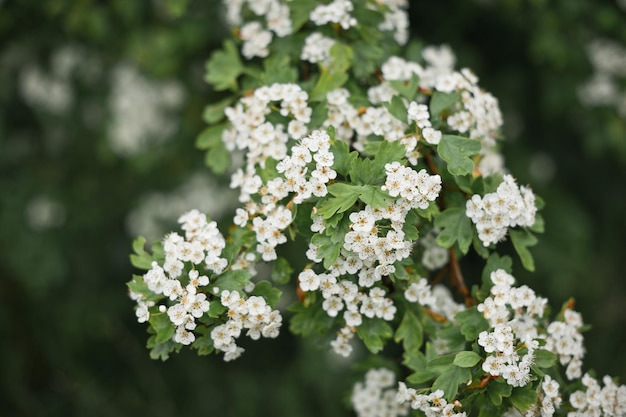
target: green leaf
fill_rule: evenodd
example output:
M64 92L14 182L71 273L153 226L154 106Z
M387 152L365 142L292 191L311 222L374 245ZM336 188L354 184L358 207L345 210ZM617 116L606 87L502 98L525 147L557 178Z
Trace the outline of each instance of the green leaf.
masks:
M403 365L404 365L415 372L407 377L407 382L414 384L420 384L426 382L435 378L438 375L427 369L427 361L425 356L422 352L417 350L411 351L405 351L403 357Z
M453 402L458 392L458 388L459 384L466 384L471 377L471 373L469 369L451 365L435 380L432 386L432 390L435 391L439 389L443 390L445 399L449 402Z
M133 242L132 247L135 254L130 255L131 264L135 267L143 270L147 270L151 269L153 259L151 255L145 251L144 246L145 248L146 238L139 236Z
M511 273L512 269L512 259L508 256L501 256L496 253L492 253L487 260L487 261L482 273L482 283L490 288L493 284L490 277L491 273L499 269L502 269L508 273Z
M318 247L317 255L323 260L323 264L326 269L330 268L338 258L340 251L343 246L343 242L334 243L330 236L320 234L316 234L312 237L311 242Z
M282 294L282 291L274 287L268 280L263 280L256 283L253 291L249 294L263 297L267 303L270 307L274 308L276 304L280 299Z
M451 248L458 240L459 248L464 255L468 252L472 240L473 232L470 219L465 215L465 208L459 207L450 207L439 214L435 220L435 227L443 228L436 240L439 246L446 248Z
M411 311L407 309L401 322L395 334L394 339L397 343L402 342L405 351L409 351L418 350L421 346L423 342L423 329L421 323Z
M152 326L156 333L155 338L155 343L159 344L167 341L171 339L175 332L175 325L171 321L167 313L155 313L150 315L149 322Z
M205 356L203 355L208 355L214 351L213 341L210 335L211 329L205 326L198 326L194 331L202 336L196 337L195 341L192 343L191 347L197 350L198 355Z
M212 291L212 288L218 288L220 293L225 290L234 291L241 291L250 281L251 276L249 271L244 269L238 270L231 270L227 271L219 276L210 286Z
M207 127L200 133L196 139L196 146L198 149L205 150L213 148L219 145L222 141L222 134L227 125L225 122L221 124Z
M482 357L476 353L472 351L463 351L458 353L457 353L454 359L453 364L462 368L470 368L472 367L482 360Z
M528 249L529 246L533 246L538 242L537 238L528 231L524 229L520 230L508 230L511 237L511 240L516 251L519 256L523 266L529 271L534 271L534 261L532 255Z
M262 85L271 85L275 83L295 83L298 78L298 72L295 65L291 64L291 58L289 54L284 52L271 53L263 62L264 67L264 71L259 80Z
M230 153L226 148L222 140L222 134L227 125L226 122L218 125L208 127L202 131L196 140L196 147L207 150L205 157L205 164L212 169L214 173L221 174L225 172L230 165Z
M427 362L427 369L432 372L440 374L446 371L453 363L456 354L453 353L437 356Z
M225 117L224 110L234 102L236 96L230 96L213 104L206 106L203 112L203 120L208 124L214 124L223 120Z
M320 203L317 207L318 209L317 214L321 216L325 219L329 219L336 213L342 213L351 208L358 199L359 197L359 193L343 198L335 197L327 198Z
M283 257L278 257L274 263L272 272L271 277L272 281L279 285L287 284L290 280L293 269L290 265L288 261Z
M493 405L497 406L501 405L504 398L510 397L512 390L512 386L506 383L499 380L491 380L488 384L486 389L486 393L490 400Z
M208 313L209 317L214 318L218 318L222 316L228 309L228 308L221 304L222 303L218 300L210 301Z
M437 151L442 159L447 162L447 168L449 173L453 175L464 175L471 174L474 169L474 162L471 157L479 152L481 148L480 141L459 136L451 135L443 135L440 142L437 147Z
M534 351L535 355L535 365L540 368L545 368L543 369L551 368L556 365L558 358L556 354L550 351L543 349L538 349Z
M361 186L361 191L359 195L359 199L365 203L375 208L382 208L387 207L388 203L388 199L390 199L389 194L384 191L378 186L369 185Z
M411 79L407 81L394 80L390 80L389 83L393 89L394 89L404 97L410 101L412 101L417 94L420 80L417 74L413 73Z
M316 0L291 0L287 4L290 9L290 18L292 22L293 32L297 32L299 28L309 21L310 12L315 8L317 4Z
M515 388L509 398L509 400L514 407L516 408L523 414L533 405L537 404L538 397L536 392L531 385L526 385L525 387Z
M305 337L315 334L322 334L328 331L332 326L334 319L326 314L321 305L321 301L316 300L316 302L308 307L298 302L293 304L289 307L289 311L296 314L289 320L289 325L291 333Z
M340 42L335 42L330 51L331 59L331 65L327 68L322 68L321 74L310 95L310 101L324 101L327 93L344 85L349 78L349 76L346 72L350 66L353 55L352 48Z
M348 145L344 142L340 140L334 140L331 144L330 148L334 156L333 169L339 174L343 176L347 176L349 172L353 162L358 158L358 154L356 151L350 152Z
M472 341L476 340L481 332L489 329L489 323L484 317L482 313L477 310L475 306L471 308L457 313L455 317L455 321L462 323L461 328L461 332L465 337L467 341Z
M229 89L233 91L238 91L237 79L244 70L244 67L241 61L237 47L232 40L225 40L222 50L215 51L207 63L207 71L205 79L209 84L213 85L214 89L218 91Z
M431 117L438 118L443 111L451 107L454 103L458 102L460 98L460 94L456 91L450 93L446 93L438 91L435 91L432 96L430 102L429 110L430 110Z
M382 350L387 339L391 338L393 335L393 331L387 322L381 319L375 319L365 319L361 325L357 327L357 334L363 341L365 345L371 353L376 354Z
M156 336L152 336L148 341L147 346L150 350L150 358L154 360L159 359L163 361L167 360L169 358L169 354L174 350L178 351L182 345L177 345L173 340L169 340L165 342L161 343L154 343Z
M407 123L407 109L402 99L398 96L393 96L391 101L383 103L383 105L389 112L393 116L398 120L404 123Z

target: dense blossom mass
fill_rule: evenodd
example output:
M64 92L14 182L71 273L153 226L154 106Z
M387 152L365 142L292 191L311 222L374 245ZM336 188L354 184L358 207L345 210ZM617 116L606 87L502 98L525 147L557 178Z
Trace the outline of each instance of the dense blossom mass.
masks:
M154 334L147 343L161 358L187 344L204 354L219 351L228 362L243 354L238 338L278 338L283 323L278 285L296 282L285 290L293 294L291 331L305 335L330 333L328 348L346 358L360 349L359 339L371 353L383 355L390 338L402 347L403 381L396 382L396 372L382 367L369 370L353 388L351 402L359 417L408 415L412 410L428 417L507 416L549 417L557 414L623 416L626 408L626 388L605 377L602 386L583 370L583 318L568 303L552 319L546 301L526 285L515 286L510 257L497 255L498 244L509 235L525 268L533 265L529 247L542 227L536 195L507 172L497 145L503 120L496 98L478 86L478 78L468 69L455 70L456 58L449 46L414 46L411 60L400 56L400 47L408 42L407 0L324 1L238 0L225 2L227 20L233 27L234 40L210 59L207 78L217 90L229 90L232 94L206 111L213 125L199 137L199 145L208 150L207 165L233 154L229 185L237 191L239 204L227 236L201 212L192 209L178 219L185 234L170 233L148 254L137 244L135 264L147 271L129 283L138 321L149 323ZM460 260L471 251L486 261L482 277L463 277ZM291 241L307 245L302 259L292 260L293 251L279 247Z

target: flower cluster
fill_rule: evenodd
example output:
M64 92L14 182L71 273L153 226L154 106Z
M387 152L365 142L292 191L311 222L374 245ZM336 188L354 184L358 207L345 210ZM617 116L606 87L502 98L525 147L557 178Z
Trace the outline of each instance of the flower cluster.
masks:
M250 296L246 298L236 291L223 290L221 294L220 302L223 306L228 308L226 323L214 327L210 335L214 345L215 349L225 352L224 360L228 361L236 359L244 352L243 348L237 345L235 340L241 335L242 331L247 329L246 335L254 340L258 340L261 336L267 338L275 338L279 335L279 331L282 323L282 317L278 310L273 310L262 296Z
M504 240L509 227L522 226L530 227L534 225L537 208L535 204L535 196L529 188L524 186L518 187L514 178L510 175L505 175L502 182L494 193L488 193L483 196L476 194L466 203L466 214L476 226L479 238L485 246Z
M332 2L326 5L319 5L310 12L310 20L318 26L322 26L331 23L338 23L345 31L351 27L356 26L357 22L355 18L350 15L354 8L354 7L350 0L333 0Z
M298 139L306 134L306 124L310 121L312 110L307 104L308 95L298 84L288 84L275 83L270 86L264 86L255 90L253 94L242 98L236 106L226 108L224 112L232 127L223 131L222 138L229 151L246 150L247 172L251 176L255 165L263 166L268 156L279 161L287 155L287 142L289 138ZM282 123L271 123L266 120L267 115L273 112L271 104L280 101L280 108L277 112L284 118L291 118L287 127ZM243 192L247 187L242 187Z
M456 314L461 311L465 310L465 306L454 301L451 293L446 287L439 285L432 287L429 285L426 278L421 278L416 282L410 283L404 292L404 296L406 300L412 303L417 303L422 306L428 308L433 312L441 315L449 320L453 320Z
M239 37L243 41L242 50L242 54L245 58L250 59L256 57L266 57L269 53L268 47L272 41L274 34L279 37L284 37L291 34L293 31L289 7L280 0L259 1L245 0L223 1L226 8L226 19L231 26L235 26L242 25L239 31ZM245 7L256 17L262 20L252 20L245 23L242 14Z
M444 392L441 390L437 390L428 394L419 394L416 389L407 387L404 382L399 382L396 397L396 401L401 404L405 404L410 405L410 409L422 411L426 417L466 417L466 413L458 411L460 407L460 402L448 403L444 397Z
M378 417L383 416L392 417L409 415L409 405L399 403L396 399L397 391L394 387L396 381L394 373L388 369L384 368L371 369L366 373L364 382L357 382L354 386L352 391L351 400L354 409L359 417Z
M580 313L568 308L563 311L563 317L564 321L554 321L549 324L547 328L547 335L545 348L559 355L560 362L563 366L567 366L566 371L566 377L571 380L578 378L582 375L582 359L585 353L583 344L584 340L583 336L580 332L583 325L582 317Z
M330 63L330 50L335 43L335 40L318 32L314 32L305 39L305 44L302 50L300 57L301 60L313 63L319 63L324 66L328 66Z
M162 266L154 261L151 268L143 276L143 281L153 294L162 296L170 300L170 305L161 304L158 308L159 313L167 315L176 328L173 340L184 345L191 344L195 339L193 331L196 327L196 320L209 310L210 304L206 294L200 291L209 284L209 277L200 274L197 268L205 268L217 274L221 273L228 262L219 256L226 243L215 222L208 222L205 215L194 209L178 218L185 233L184 237L174 232L167 235L163 243L165 260ZM150 317L150 312L148 308L154 306L154 302L145 300L136 293L133 297L138 301L137 317L139 322L146 322ZM191 270L184 275L185 264L191 265Z
M626 385L617 385L609 376L605 376L602 381L605 387L602 387L596 379L585 373L582 379L582 383L585 387L585 390L577 390L570 395L569 400L575 411L568 412L567 417L607 416L622 416L626 415Z
M547 300L536 296L533 290L526 286L513 287L515 279L504 270L499 269L491 273L490 278L494 285L490 288L490 296L477 306L478 311L482 312L489 323L491 330L481 332L478 339L478 343L488 355L482 366L483 370L490 375L503 377L509 385L516 387L525 385L530 382L531 365L533 364L535 351L539 346L536 318L543 316Z

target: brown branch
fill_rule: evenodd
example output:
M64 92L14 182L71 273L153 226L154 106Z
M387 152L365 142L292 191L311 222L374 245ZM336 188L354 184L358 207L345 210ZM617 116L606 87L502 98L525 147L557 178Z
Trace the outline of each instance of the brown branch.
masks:
M460 267L454 248L450 248L449 251L450 260L449 265L451 284L460 294L464 297L466 306L469 307L475 305L475 301L472 297L465 283Z

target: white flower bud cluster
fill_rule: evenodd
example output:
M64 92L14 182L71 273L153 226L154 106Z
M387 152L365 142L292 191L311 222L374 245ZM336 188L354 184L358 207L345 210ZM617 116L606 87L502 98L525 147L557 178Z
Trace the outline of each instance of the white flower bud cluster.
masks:
M503 180L494 193L489 193L482 197L476 194L466 202L466 214L476 226L479 238L485 246L504 240L509 227L522 226L531 227L535 222L535 217L537 209L533 192L525 186L518 187L514 178L510 175L504 175Z
M378 29L382 31L394 31L394 38L398 44L403 45L407 43L409 36L409 24L410 24L407 11L408 5L408 0L379 0L376 2L383 5L388 9L383 13L384 21L378 25Z
M305 38L305 43L300 56L301 60L313 63L321 63L322 66L327 67L330 65L330 50L335 43L334 39L325 36L319 32L314 32Z
M233 151L237 149L246 151L247 170L252 176L256 165L264 166L265 160L269 157L279 160L283 159L287 153L287 142L289 138L298 139L307 133L306 124L310 122L312 110L308 105L308 95L299 85L289 83L285 84L275 83L270 86L264 86L257 89L251 95L244 97L233 107L226 108L225 113L232 127L223 132L222 139L228 150ZM282 117L290 119L287 127L282 123L273 124L266 121L266 116L273 112L272 107L272 102L281 102L278 112Z
M326 5L319 5L314 9L311 12L309 17L312 22L319 26L325 25L329 23L338 23L345 31L351 27L356 26L357 22L355 18L350 15L354 8L351 0L333 0L332 2Z
M363 262L353 255L346 257L340 256L333 266L327 271L319 274L311 269L306 269L299 274L298 279L300 289L305 292L320 291L324 300L321 306L329 317L336 317L343 311L342 316L346 326L339 332L336 340L330 343L335 352L343 356L348 356L352 350L349 342L357 328L363 323L364 318L378 318L387 321L393 320L397 309L383 288L375 287L365 290L362 284L367 284L371 287L377 280L375 276L376 270L371 267L366 267ZM352 276L359 274L359 286L348 278L340 278L345 275Z
M452 321L458 312L465 310L465 306L456 302L451 293L445 286L439 285L431 288L426 278L420 278L419 281L410 283L403 295L409 302L416 303L428 308L435 313L440 314Z
M548 325L546 343L545 349L549 350L559 355L560 362L563 366L567 366L566 371L566 377L571 380L582 377L582 359L585 353L584 346L584 336L580 333L583 323L581 314L571 309L566 309L563 313L564 321L554 321Z
M578 390L572 393L569 398L569 402L575 410L568 413L566 417L611 416L626 416L626 385L617 385L609 376L605 376L602 380L604 387L601 387L599 382L588 374L585 374L582 379L582 384L587 388L584 390Z
M226 20L232 26L241 26L239 33L240 38L244 41L242 47L242 54L245 58L250 59L256 57L265 57L270 53L268 48L271 43L274 34L279 37L284 37L293 33L293 30L289 7L280 0L266 0L262 1L246 0L224 0L223 3L226 8ZM254 20L244 23L244 19L242 13L245 6L257 17L262 20Z
M515 278L501 268L491 273L490 278L494 285L490 288L490 296L477 306L478 311L482 312L491 327L491 331L484 331L479 334L478 343L488 355L482 366L483 371L493 376L501 376L510 385L517 387L524 386L530 382L531 366L534 362L534 352L539 346L536 319L543 317L547 300L536 296L533 290L526 286L514 287ZM518 353L520 346L526 347L526 351L522 356Z
M466 412L456 412L460 406L459 402L449 403L445 400L443 390L439 389L429 394L418 394L416 389L407 387L404 382L399 382L396 397L396 401L400 404L410 405L410 409L422 411L427 417L466 417Z
M334 155L330 150L330 136L324 131L314 131L309 135L302 138L276 166L277 172L285 177L277 176L264 184L259 175L247 176L240 170L235 175L231 184L242 188L242 194L247 202L245 208L237 208L234 223L239 226L244 227L251 223L251 228L256 234L257 245L256 250L265 262L277 259L275 248L286 241L286 236L282 233L292 221L292 212L279 202L294 192L293 203L300 204L305 200L313 196L320 197L326 196L327 192L326 184L338 174L331 168L334 162ZM252 195L260 195L260 202L252 200Z
M448 263L449 259L449 254L448 250L439 246L436 241L436 237L439 233L439 230L431 230L430 232L422 236L418 241L419 244L424 247L424 251L422 255L421 262L424 267L429 270L432 271L438 270Z
M358 382L354 385L351 396L351 401L354 409L358 417L377 417L384 416L388 417L405 416L409 414L409 405L399 403L396 399L397 391L394 386L396 382L395 374L390 370L385 368L380 368L376 369L371 369L366 373L364 382Z
M159 313L167 313L170 320L176 326L176 331L173 337L173 341L186 345L191 344L195 339L193 332L196 326L195 320L209 310L210 304L205 293L199 291L200 287L206 287L209 283L209 277L199 274L195 267L200 265L217 274L221 273L227 265L226 259L220 257L222 250L225 246L225 240L219 231L215 222L208 222L205 215L196 210L191 210L180 217L179 220L185 233L184 237L174 232L166 236L163 243L165 258L163 266L153 261L151 269L144 274L143 280L150 291L157 295L162 295L169 299L171 303L169 307L165 305L159 305ZM137 314L139 322L144 322L148 320L150 315L148 308L154 305L131 293L131 297L138 302ZM184 276L185 263L192 265L192 269ZM186 283L183 287L182 278Z
M236 344L236 339L240 337L243 331L247 329L246 336L257 341L260 337L271 338L277 338L282 324L282 317L278 310L272 310L263 297L253 295L246 298L236 291L223 290L221 294L220 303L229 309L227 313L228 318L227 322L213 328L210 335L216 350L225 351L224 360L229 361L237 359L245 350Z

